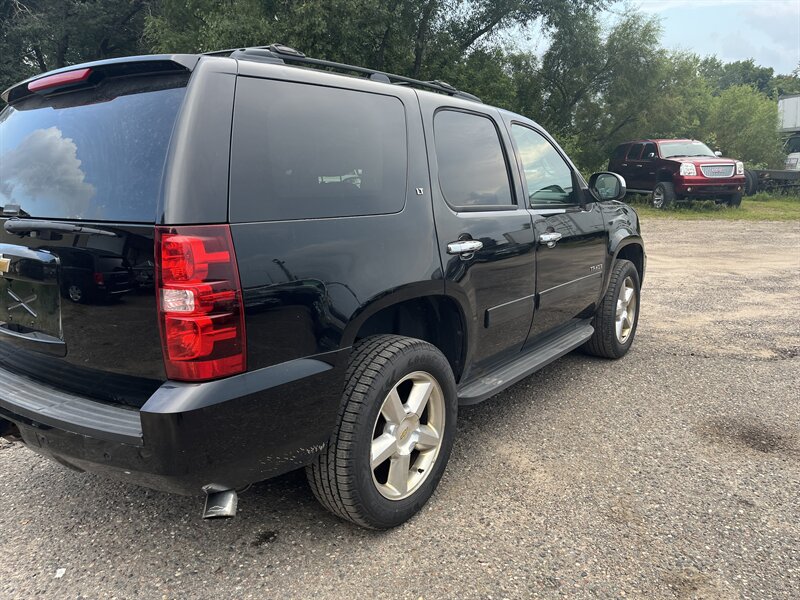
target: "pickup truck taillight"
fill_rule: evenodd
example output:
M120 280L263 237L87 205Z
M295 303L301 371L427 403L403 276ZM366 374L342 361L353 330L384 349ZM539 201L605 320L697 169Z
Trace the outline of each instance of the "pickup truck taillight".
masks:
M167 376L171 379L190 381L201 381L224 377L243 372L246 368L246 345L243 302L236 258L229 225L205 225L196 226L156 227L155 255L157 259L157 299L163 350Z

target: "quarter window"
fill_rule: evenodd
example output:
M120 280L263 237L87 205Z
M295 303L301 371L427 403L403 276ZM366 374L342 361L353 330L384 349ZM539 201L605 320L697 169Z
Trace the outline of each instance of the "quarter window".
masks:
M476 114L447 110L437 112L434 121L434 133L440 185L446 201L454 207L505 206L514 205L506 161L497 129L491 119Z
M392 213L401 211L405 202L407 171L407 152L405 110L399 99L388 96L319 86L241 77L237 85L231 158L230 209L232 222L318 218Z
M547 139L535 131L526 127L514 124L511 130L524 171L528 194L531 205L537 206L573 204L573 185L572 170Z

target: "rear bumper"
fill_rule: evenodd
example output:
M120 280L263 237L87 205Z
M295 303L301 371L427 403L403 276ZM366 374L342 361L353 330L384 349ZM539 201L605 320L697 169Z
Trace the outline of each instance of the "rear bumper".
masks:
M689 198L716 197L734 194L743 192L745 184L745 180L744 176L736 176L729 178L683 177L676 177L674 181L675 191L678 195Z
M75 469L109 475L159 490L188 495L201 495L203 486L212 484L234 490L306 465L322 450L334 426L339 405L348 349L293 361L217 381L195 384L166 381L140 410L123 408L72 395L0 368L0 432L18 430L23 442L31 449Z

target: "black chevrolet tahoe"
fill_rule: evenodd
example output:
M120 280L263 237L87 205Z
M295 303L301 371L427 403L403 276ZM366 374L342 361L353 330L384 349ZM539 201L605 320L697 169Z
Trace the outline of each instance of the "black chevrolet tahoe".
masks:
M622 177L599 172L587 183L557 143L534 121L491 106L442 82L426 82L310 58L281 45L198 55L155 55L100 61L42 74L5 91L0 131L0 434L75 470L101 473L169 492L206 497L205 516L231 516L236 512L237 492L251 484L304 466L313 493L332 513L366 527L387 528L402 523L422 508L442 476L454 441L458 406L482 402L573 349L608 358L622 358L633 342L646 260L636 212L618 200L626 193ZM74 303L62 295L67 266L62 248L81 248L124 258L131 265L155 265L153 283L110 303Z

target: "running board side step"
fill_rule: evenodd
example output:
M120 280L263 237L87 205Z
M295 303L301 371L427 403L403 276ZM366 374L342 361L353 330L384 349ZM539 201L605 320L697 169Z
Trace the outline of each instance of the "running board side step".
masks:
M505 364L481 377L458 388L459 405L473 405L488 399L526 377L541 369L557 359L584 344L594 334L594 329L589 321L583 321L547 337L530 349L526 351L509 364Z

